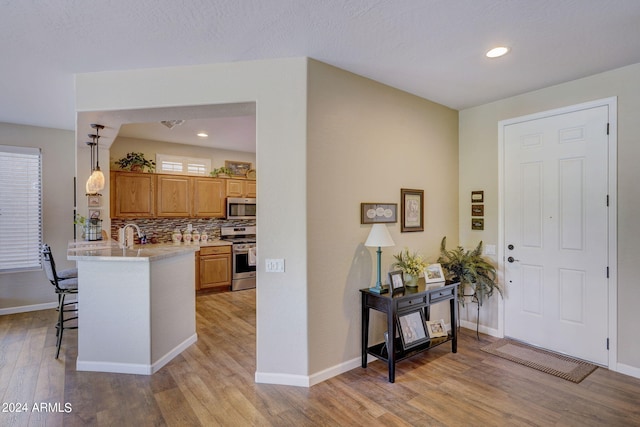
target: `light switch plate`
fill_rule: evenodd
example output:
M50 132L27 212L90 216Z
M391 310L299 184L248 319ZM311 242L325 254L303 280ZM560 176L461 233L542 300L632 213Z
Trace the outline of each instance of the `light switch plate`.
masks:
M265 263L266 265L266 272L285 272L284 259L266 259Z
M485 245L485 249L484 251L485 255L496 255L496 245Z

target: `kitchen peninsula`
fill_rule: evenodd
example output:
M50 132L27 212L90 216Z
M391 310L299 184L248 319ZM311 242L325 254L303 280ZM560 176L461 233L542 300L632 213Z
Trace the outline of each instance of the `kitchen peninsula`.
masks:
M68 250L67 259L77 261L79 282L78 305L78 355L76 363L77 370L151 375L156 372L172 359L196 341L194 280L195 276L194 253L199 249L198 245L175 244L137 245L131 248L120 248L117 242L96 242L70 242Z

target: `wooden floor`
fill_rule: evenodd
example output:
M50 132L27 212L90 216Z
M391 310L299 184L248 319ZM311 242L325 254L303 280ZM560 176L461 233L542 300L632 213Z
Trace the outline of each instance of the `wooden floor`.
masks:
M451 354L449 343L399 363L395 384L387 383L385 364L378 361L371 363L367 369L357 368L310 388L255 384L255 290L199 296L197 300L198 341L153 376L75 372L77 335L75 330L65 334L60 360L55 360L55 310L0 316L0 426L250 426L625 426L640 425L640 380L599 368L578 385L482 352L478 348L496 339L484 335L478 342L473 332L463 330L456 354Z

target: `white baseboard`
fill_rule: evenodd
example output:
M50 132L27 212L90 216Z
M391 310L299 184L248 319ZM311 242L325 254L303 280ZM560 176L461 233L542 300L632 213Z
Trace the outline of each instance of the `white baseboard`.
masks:
M278 373L273 373L255 372L255 383L261 383L279 385L285 385L303 387L310 387L310 377L303 375L284 374Z
M502 338L497 329L487 327L483 325L479 325L478 331L481 333L496 337ZM476 330L476 324L477 323L465 320L460 320L460 327L471 330L475 332Z
M21 313L44 310L54 309L58 306L57 302L52 302L48 303L44 303L24 306L4 308L0 309L0 315L4 315Z
M144 364L124 363L97 361L83 361L78 358L76 362L76 371L83 371L117 373L146 375L150 375L160 370L165 365L189 346L197 341L197 334L194 334L152 364Z
M619 363L617 363L615 371L620 373L623 374L637 378L640 378L640 368L634 367L627 365Z

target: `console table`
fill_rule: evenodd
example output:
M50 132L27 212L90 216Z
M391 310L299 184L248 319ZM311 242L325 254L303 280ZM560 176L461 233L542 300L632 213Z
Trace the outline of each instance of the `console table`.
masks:
M368 288L360 290L362 298L362 367L367 368L367 355L370 354L388 363L388 370L389 382L393 383L395 379L395 366L396 362L449 341L451 342L453 354L457 352L457 290L459 283L445 283L425 284L421 279L416 288L407 288L398 294L389 292L381 294L371 292ZM416 346L406 349L403 346L401 339L396 337L398 316L411 312L422 311L425 319L429 321L430 307L436 303L450 302L450 317L451 331L446 337L432 338ZM387 314L387 323L388 341L368 347L370 308Z

